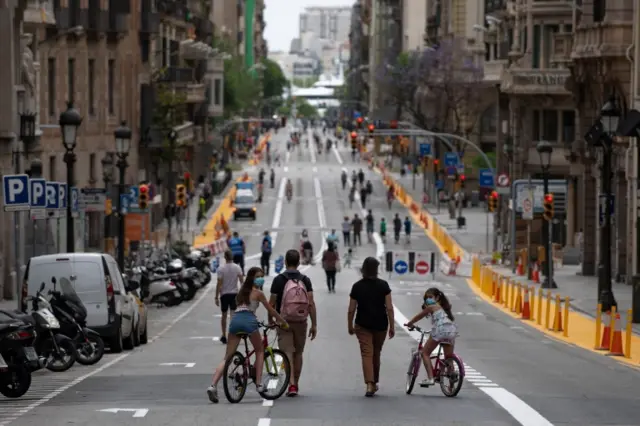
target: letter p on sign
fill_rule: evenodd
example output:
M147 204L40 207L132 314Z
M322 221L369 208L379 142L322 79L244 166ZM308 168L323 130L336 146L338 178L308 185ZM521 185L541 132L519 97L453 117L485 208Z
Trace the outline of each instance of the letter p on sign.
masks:
M29 210L30 206L29 176L25 174L23 175L7 175L3 176L3 191L4 211L18 211Z

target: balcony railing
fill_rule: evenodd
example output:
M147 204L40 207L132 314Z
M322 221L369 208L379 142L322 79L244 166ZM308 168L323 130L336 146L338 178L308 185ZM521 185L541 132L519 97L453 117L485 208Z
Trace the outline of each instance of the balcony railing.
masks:
M547 69L529 69L507 68L503 74L503 80L500 88L506 93L518 94L565 95L570 94L565 87L565 83L571 72L567 68Z
M187 68L167 67L164 71L159 77L158 81L168 83L182 83L186 84L194 82L194 70L191 68Z
M128 28L127 21L127 15L110 11L108 13L108 32L112 33L121 34L126 33Z
M573 45L573 34L569 33L556 33L553 37L553 44L551 62L555 64L565 65L571 62L571 56Z
M189 83L186 88L186 103L201 103L205 102L206 98L206 85L202 83Z
M148 34L154 34L159 32L159 25L160 23L159 14L155 12L142 12L140 16L140 32Z
M502 80L504 70L506 69L508 61L506 60L495 60L491 61L484 61L484 80L487 82L498 82Z

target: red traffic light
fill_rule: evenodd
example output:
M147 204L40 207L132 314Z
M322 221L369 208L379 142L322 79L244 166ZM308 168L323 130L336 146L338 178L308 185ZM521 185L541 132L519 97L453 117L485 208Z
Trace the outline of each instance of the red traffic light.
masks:
M395 120L392 120L390 123L390 127L393 129L397 128L398 124L399 123Z
M363 118L362 117L358 117L357 119L357 123L360 124L363 122Z
M496 199L498 198L498 193L495 191L494 190L491 194L491 198Z
M141 185L140 184L139 189L140 194L146 194L148 192L148 188L147 185Z
M186 180L190 179L190 174L189 172L185 172L184 175L184 179Z
M460 181L465 181L466 178L465 175L460 175Z
M439 160L438 159L434 159L433 163L434 165L438 165L439 164Z
M351 135L352 140L353 139L357 138L357 133L355 132L351 132L350 137Z
M553 201L553 194L546 194L544 199L546 203L552 203Z
M372 124L371 123L368 127L368 130L371 132L373 132L375 128L376 127Z

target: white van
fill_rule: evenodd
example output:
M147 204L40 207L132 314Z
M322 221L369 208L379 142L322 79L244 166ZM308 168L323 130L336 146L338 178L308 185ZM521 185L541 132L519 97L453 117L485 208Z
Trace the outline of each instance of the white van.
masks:
M98 253L63 253L58 254L38 256L30 259L25 272L22 290L22 301L29 295L35 295L41 284L45 283L45 293L54 286L51 281L53 276L59 281L61 277L69 278L76 292L87 309L87 326L100 334L113 352L121 352L123 348L129 349L133 348L138 308L127 293L123 279L116 262L111 255ZM23 302L22 310L26 311L29 306Z

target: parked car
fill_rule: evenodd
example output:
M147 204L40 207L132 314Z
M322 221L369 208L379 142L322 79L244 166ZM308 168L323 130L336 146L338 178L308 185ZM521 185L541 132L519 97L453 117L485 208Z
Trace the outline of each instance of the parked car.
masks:
M58 279L64 277L70 280L77 294L87 310L87 327L99 333L112 352L120 352L124 349L132 349L136 342L136 322L139 315L139 306L126 286L115 260L109 254L93 253L62 253L33 257L28 262L22 287L22 300L36 293L42 283L46 283L45 293L50 290L52 276ZM23 302L22 308L26 313L27 305Z
M139 285L137 284L128 284L130 290L129 295L131 297L132 301L137 307L137 311L134 328L135 332L135 336L134 345L137 346L141 344L146 344L148 341L148 330L147 326L148 320L148 316L147 307L143 301L140 292ZM128 283L128 278L126 274L122 274L124 282Z

